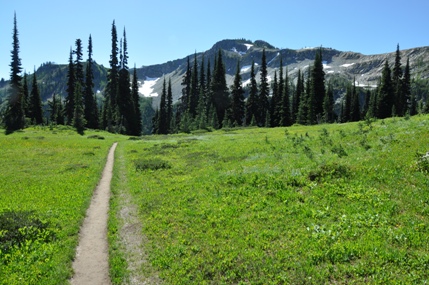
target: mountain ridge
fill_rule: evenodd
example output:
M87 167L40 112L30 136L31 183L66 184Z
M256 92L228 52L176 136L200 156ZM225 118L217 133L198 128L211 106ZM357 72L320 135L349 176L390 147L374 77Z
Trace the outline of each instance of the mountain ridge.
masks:
M240 61L242 81L244 87L250 76L250 65L255 61L255 72L259 71L263 48L266 53L269 80L273 78L274 72L278 71L281 57L283 60L283 72L287 70L290 79L295 80L299 69L304 73L312 64L317 50L321 48L327 82L333 78L352 81L355 77L357 86L372 88L378 84L384 62L388 60L392 67L395 56L395 51L381 54L369 55L351 51L340 51L332 48L320 47L296 49L278 48L262 40L253 41L244 39L225 39L215 43L211 48L203 52L191 54L182 58L168 61L163 63L137 68L137 75L139 79L141 96L154 97L153 102L154 109L159 103L159 95L162 89L163 77L172 81L173 98L176 102L181 95L181 87L182 78L187 66L188 57L192 67L195 55L199 65L204 56L206 69L208 60L214 67L214 58L220 48L223 52L223 58L225 65L228 86L232 84L238 59ZM67 64L43 63L36 71L41 95L43 101L50 99L54 93L59 94L65 99ZM429 79L429 46L401 50L402 67L405 66L407 58L410 58L411 75L416 78ZM107 68L95 63L94 74L95 90L101 98L106 84ZM7 80L0 85L0 104L6 96ZM29 86L31 86L32 75L28 75ZM259 74L256 78L259 82Z

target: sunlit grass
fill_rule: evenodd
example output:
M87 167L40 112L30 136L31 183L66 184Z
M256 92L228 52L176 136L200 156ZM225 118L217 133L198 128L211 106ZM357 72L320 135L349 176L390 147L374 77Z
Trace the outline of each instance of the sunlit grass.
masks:
M339 125L295 126L289 128L261 129L257 128L200 133L186 136L157 136L139 141L128 141L123 144L128 176L128 186L140 210L143 227L142 232L150 239L147 248L151 262L168 284L267 284L374 283L423 283L428 281L429 249L427 234L429 223L429 178L425 172L418 170L416 152L425 153L429 150L429 116L419 116L407 120L399 118ZM171 168L143 171L136 169L136 161L149 158L167 162Z
M31 128L8 135L0 134L0 162L1 166L0 177L0 213L12 212L19 217L26 213L31 213L29 219L41 222L47 228L42 230L35 228L24 234L24 242L19 243L15 240L13 246L0 248L0 284L64 284L71 275L71 263L77 243L78 231L94 189L100 177L109 148L118 138L108 133L88 131L84 136L77 135L74 130L63 127L59 129L39 128ZM25 226L27 222L23 220L19 222L21 226ZM6 234L0 230L0 237Z

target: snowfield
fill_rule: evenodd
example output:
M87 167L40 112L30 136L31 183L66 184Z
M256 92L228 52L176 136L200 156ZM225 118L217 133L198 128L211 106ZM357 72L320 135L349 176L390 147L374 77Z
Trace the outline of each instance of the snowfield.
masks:
M139 93L143 95L145 97L157 97L158 95L158 93L157 92L153 92L154 86L160 78L154 78L146 77L146 81L145 79L142 85L140 81L138 82L139 86Z

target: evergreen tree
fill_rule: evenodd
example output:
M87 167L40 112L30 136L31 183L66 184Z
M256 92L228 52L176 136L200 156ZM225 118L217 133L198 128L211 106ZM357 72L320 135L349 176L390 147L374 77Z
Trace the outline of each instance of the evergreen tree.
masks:
M169 126L167 122L167 98L166 81L164 76L162 92L161 95L159 111L158 118L158 124L157 133L160 134L167 134L168 132L168 128Z
M75 86L76 82L75 75L75 67L73 62L73 58L72 51L70 48L70 53L69 60L67 78L67 90L66 88L67 96L65 102L65 115L67 122L68 125L71 125L73 120L75 103Z
M212 103L216 111L217 118L223 120L225 115L225 111L229 105L229 98L228 89L225 76L226 76L226 73L223 61L222 54L221 50L219 48L218 54L216 58L215 66L212 77L210 90Z
M278 89L277 93L278 101L274 107L274 113L273 111L274 117L277 119L273 120L272 118L273 124L274 122L276 127L281 125L282 116L283 110L282 112L283 107L282 102L283 104L283 95L285 91L283 73L283 61L281 57L280 60L279 72L278 85Z
M245 106L244 99L244 91L242 87L242 81L240 73L240 65L238 60L237 62L236 73L234 79L234 83L231 87L231 94L232 98L231 103L231 110L232 114L230 115L231 119L231 124L234 126L242 126L243 124Z
M23 80L23 108L25 117L29 117L30 116L29 107L30 102L29 101L29 93L28 86L27 73L24 73Z
M84 111L82 99L82 88L79 82L77 82L75 87L75 101L74 99L75 104L73 120L73 126L76 130L78 134L83 135L86 123L84 116Z
M132 127L130 131L131 136L132 135L138 136L141 134L142 130L142 116L140 108L140 99L138 91L138 85L137 70L135 65L134 64L133 78L131 90L131 92L133 104L132 104L134 109L133 111L133 115L134 115Z
M301 103L301 100L303 96L304 90L303 76L300 69L298 71L296 88L292 104L292 116L293 122L298 122L300 121L298 117Z
M346 93L343 99L343 111L341 114L341 122L350 122L351 120L351 109L353 93L352 88L350 84L347 85Z
M93 90L94 86L93 62L92 55L92 38L90 34L88 45L88 57L86 65L85 79L84 104L84 113L88 128L95 129L99 128L98 116L98 109L94 92Z
M181 105L181 113L185 113L189 110L189 106L191 90L191 82L192 74L190 64L190 60L188 56L187 58L187 68L185 73L183 76L181 85L183 86L182 89Z
M368 110L366 116L370 118L376 118L378 115L378 94L378 90L376 90L372 92L371 91L370 96Z
M306 85L306 89L305 93L307 94L307 109L306 124L311 125L315 124L317 122L316 119L316 95L313 82L313 77L311 72L309 68L308 71Z
M253 117L254 120L254 125L257 125L256 121L256 117L258 112L258 89L256 80L255 75L255 65L254 61L252 61L250 77L249 95L247 100L246 103L246 123L247 125L251 124L252 120Z
M63 101L61 96L60 94L57 103L58 104L57 111L57 117L56 121L58 125L64 125L65 123L64 112L64 108Z
M279 84L279 89L281 88L285 90L280 94L282 94L281 101L281 105L280 103L281 108L279 113L280 117L280 126L288 126L292 125L292 119L291 112L290 99L289 78L288 71L286 68L286 75L284 80L284 84ZM283 82L282 78L280 82ZM283 86L285 87L280 87Z
M82 90L79 90L79 92L82 96L83 90L84 85L85 87L84 76L84 70L82 62L83 56L82 42L81 39L76 39L75 44L77 49L73 52L76 56L74 63L75 67L75 85L79 84L80 88L82 88Z
M318 119L322 117L323 111L323 100L326 93L325 86L325 73L323 69L322 48L320 48L315 57L314 65L312 69L311 78L312 87L310 99L314 97L314 107L311 103L309 107L310 109L310 113L315 112L310 119L311 123L316 123Z
M365 117L366 114L368 114L369 107L370 105L371 93L370 89L367 89L365 93L365 104L362 114L364 115L361 117Z
M258 122L258 124L267 125L265 124L266 118L266 114L269 110L269 92L268 75L266 57L265 49L263 49L262 56L260 72L260 77L259 94L258 101L259 109L256 118Z
M49 101L48 99L48 105L50 113L49 119L52 124L57 124L58 104L55 92L52 97L52 101Z
M173 100L172 89L171 78L169 78L168 86L167 91L167 118L168 130L170 134L173 129Z
M119 130L123 133L131 136L134 132L131 130L136 129L134 125L136 122L135 110L131 93L130 76L128 65L128 55L126 33L124 28L123 36L123 40L121 40L120 66L118 82L118 94L117 101L120 121L119 126L120 126Z
M191 83L189 101L188 106L189 104L189 112L192 118L195 118L198 104L198 99L200 91L200 87L198 81L198 73L197 56L195 52L194 57L193 68L191 74Z
M279 124L280 119L278 115L278 106L281 102L281 98L279 94L279 86L277 76L277 72L275 69L274 74L274 79L272 85L272 92L271 101L269 105L270 107L270 125L273 127L277 127Z
M297 117L297 123L302 124L307 124L308 110L308 94L305 89L305 79L303 74L302 73L300 78L299 76L298 79L296 94L296 97L299 98L299 103ZM299 72L298 77L300 74Z
M392 116L392 111L394 104L394 96L392 88L392 84L391 71L387 59L382 72L381 83L378 98L378 118L383 119Z
M334 106L334 94L333 87L331 83L330 84L329 82L328 87L323 103L323 121L327 123L333 123L335 119Z
M37 125L43 124L43 116L41 99L36 77L36 73L35 70L33 74L33 78L32 89L30 95L30 104L29 108L30 118L32 122L33 123Z
M394 66L392 72L392 84L394 95L393 93L394 99L394 104L396 111L399 116L401 116L405 115L406 109L406 100L404 100L402 84L402 78L403 72L402 74L401 59L399 47L398 43L395 57L395 61Z
M354 78L354 83L353 85L351 101L350 114L350 121L354 122L360 120L360 110L359 95L356 88L356 82Z
M111 41L112 41L110 61L109 60L110 68L108 71L107 82L105 96L105 100L103 108L103 125L108 131L112 132L114 131L114 127L118 122L118 106L117 102L118 92L119 69L118 58L118 47L117 32L116 28L115 21L113 21L111 31Z
M402 91L403 97L402 95L402 100L405 100L400 104L403 104L405 111L405 112L409 112L411 116L411 113L410 106L411 100L411 82L410 69L409 58L407 58L407 61L406 66L404 72L402 83Z
M13 48L11 54L11 62L10 67L11 67L9 95L8 98L8 104L4 120L6 129L6 134L8 134L25 127L25 117L23 105L23 91L21 83L22 78L20 74L22 69L21 66L21 60L19 57L19 45L16 15L15 13L14 17L13 40Z

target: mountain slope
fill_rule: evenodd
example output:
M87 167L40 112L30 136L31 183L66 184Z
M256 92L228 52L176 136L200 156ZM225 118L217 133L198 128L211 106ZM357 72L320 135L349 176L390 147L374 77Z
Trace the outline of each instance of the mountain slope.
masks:
M196 54L198 65L204 55L205 67L209 60L213 69L214 59L219 49L223 49L223 57L227 73L226 77L228 85L232 84L238 59L240 62L243 85L246 85L250 76L250 66L254 60L256 72L258 72L263 50L265 47L268 66L268 73L269 79L273 79L275 70L279 70L280 58L283 58L283 69L289 71L289 78L295 80L299 69L304 72L313 64L317 48L306 48L297 50L276 48L265 41L259 40L254 42L242 39L236 40L223 40L215 43L211 49ZM356 85L361 86L375 87L378 82L384 62L388 60L392 67L396 52L374 55L364 55L360 53L339 51L331 48L323 48L324 69L327 81L331 78L352 81L355 77ZM181 84L183 75L187 67L187 57L136 69L140 84L140 92L142 96L154 97L153 103L156 107L159 103L157 95L161 93L163 77L172 82L173 98L176 102L181 95ZM60 65L52 63L45 63L36 70L40 88L42 100L46 101L55 93L66 97L67 65ZM410 60L412 77L425 79L429 79L429 47L420 47L401 51L402 65L405 66L408 57ZM102 94L106 85L107 68L95 63L94 73L95 77L95 90ZM6 83L0 83L0 103L6 96ZM193 65L194 56L192 53L189 57L191 65ZM31 76L29 76L29 86L31 86Z

